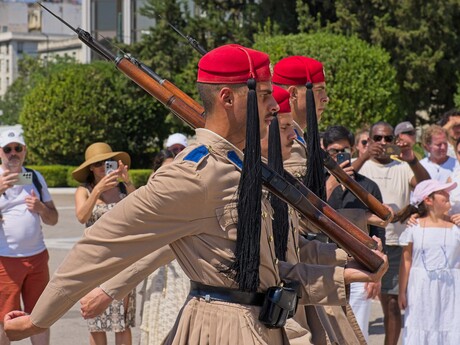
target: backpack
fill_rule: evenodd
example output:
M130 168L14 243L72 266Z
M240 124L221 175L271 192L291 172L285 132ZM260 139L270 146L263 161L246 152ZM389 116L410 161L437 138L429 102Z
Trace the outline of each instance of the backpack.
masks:
M38 191L40 197L40 201L43 202L42 193L42 191L43 187L38 178L38 176L35 171L35 170L28 168L24 167L25 170L32 173L32 182L35 187Z

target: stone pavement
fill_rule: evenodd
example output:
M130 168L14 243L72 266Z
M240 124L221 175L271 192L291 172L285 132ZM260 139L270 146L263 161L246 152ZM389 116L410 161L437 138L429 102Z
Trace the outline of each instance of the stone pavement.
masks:
M54 272L65 257L67 253L83 232L84 226L77 221L75 215L73 194L75 189L50 189L59 212L59 222L55 227L44 226L45 239L50 255L50 271ZM86 323L80 315L78 304L72 308L57 322L51 327L51 345L81 345L89 343ZM384 339L383 322L381 309L378 301L373 301L369 328L370 334L369 345L382 345ZM134 345L139 344L139 328L135 327L132 331ZM138 294L137 305L136 325L140 325L139 309L140 311L140 297ZM25 345L30 344L30 340L26 339L12 344L17 345ZM108 334L108 344L114 344L114 334Z

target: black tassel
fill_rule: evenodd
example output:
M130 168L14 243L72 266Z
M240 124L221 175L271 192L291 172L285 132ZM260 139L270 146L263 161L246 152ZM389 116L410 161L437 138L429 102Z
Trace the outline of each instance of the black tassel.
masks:
M323 200L326 200L326 190L325 185L326 181L324 171L324 166L321 152L320 139L316 111L315 102L312 88L313 84L309 82L306 84L307 90L306 94L307 114L307 161L307 170L304 179L304 184L314 193Z
M285 261L286 257L287 246L289 231L288 207L286 203L274 195L270 194L271 205L274 211L274 218L272 223L274 235L275 249L276 257L280 260ZM280 131L277 117L271 122L269 129L268 161L268 165L283 177L284 171L280 137Z
M235 260L229 268L235 272L235 278L241 291L256 292L259 284L260 244L261 222L261 199L262 187L261 164L260 129L256 89L256 81L252 78L248 80L247 118L246 135L246 143L244 153L244 162L240 182L238 188L238 204L237 209L238 213L237 236L237 240L235 254Z

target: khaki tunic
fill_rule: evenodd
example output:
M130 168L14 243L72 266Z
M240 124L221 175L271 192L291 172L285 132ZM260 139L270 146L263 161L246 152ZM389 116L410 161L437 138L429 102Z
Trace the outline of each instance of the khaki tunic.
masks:
M56 272L31 313L31 321L38 327L48 328L87 292L152 252L169 245L182 268L190 279L207 285L237 288L235 282L222 272L233 260L236 237L236 195L240 174L238 167L228 159L228 155L242 159L242 153L225 139L206 129L197 129L197 143L183 151L172 163L158 170L151 178L146 186L140 188L119 203L91 227L86 229L83 237L74 247ZM284 329L269 329L258 321L259 307L249 306L190 298L186 301L167 344L200 344L206 339L206 344L288 344ZM280 274L274 252L269 206L264 200L260 245L260 292L280 283ZM319 278L319 274L307 269L302 271L302 283L305 289L321 292L309 302L325 300L337 290L337 285L343 285L343 269L331 268L329 274L337 279L325 285ZM295 273L296 268L285 263L282 270L289 275Z

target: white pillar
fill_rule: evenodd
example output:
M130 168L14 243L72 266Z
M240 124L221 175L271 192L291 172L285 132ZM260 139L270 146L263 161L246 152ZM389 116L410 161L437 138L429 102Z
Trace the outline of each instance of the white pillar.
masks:
M122 6L123 34L123 43L127 44L131 44L132 43L131 30L131 21L132 23L131 16L131 0L123 0Z

